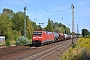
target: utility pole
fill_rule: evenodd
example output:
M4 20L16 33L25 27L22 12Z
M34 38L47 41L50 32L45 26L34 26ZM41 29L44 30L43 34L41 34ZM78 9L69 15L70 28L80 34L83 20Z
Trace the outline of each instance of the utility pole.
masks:
M28 7L24 6L24 36L26 39L26 8Z
M72 44L76 43L75 42L75 37L74 26L74 7L72 3L71 7L72 11Z

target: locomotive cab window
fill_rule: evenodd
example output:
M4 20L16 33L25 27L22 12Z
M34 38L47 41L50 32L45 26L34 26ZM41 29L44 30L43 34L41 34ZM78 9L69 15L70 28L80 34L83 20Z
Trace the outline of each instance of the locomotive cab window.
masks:
M34 32L33 35L42 35L42 32Z

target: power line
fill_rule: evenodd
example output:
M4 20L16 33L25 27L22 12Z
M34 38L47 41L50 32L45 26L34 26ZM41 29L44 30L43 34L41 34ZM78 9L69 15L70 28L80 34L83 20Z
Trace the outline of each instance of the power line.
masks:
M46 9L46 7L40 3L36 0L34 1L37 1L38 4L44 8L44 9L50 12L48 9Z
M33 7L27 3L25 1L21 0L23 2L33 9L40 13L44 16L48 18L50 18L44 14Z

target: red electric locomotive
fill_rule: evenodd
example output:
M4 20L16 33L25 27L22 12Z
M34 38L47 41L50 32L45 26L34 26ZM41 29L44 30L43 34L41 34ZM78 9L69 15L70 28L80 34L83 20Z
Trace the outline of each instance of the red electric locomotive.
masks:
M42 31L35 31L34 30L33 35L32 41L35 46L41 46L43 44L50 43L54 41L54 34L52 32Z

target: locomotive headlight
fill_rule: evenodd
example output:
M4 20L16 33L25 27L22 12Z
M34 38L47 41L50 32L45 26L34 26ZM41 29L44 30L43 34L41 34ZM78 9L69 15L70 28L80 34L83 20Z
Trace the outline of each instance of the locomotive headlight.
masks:
M43 38L41 37L32 37L35 38Z
M37 37L32 37L35 38Z

